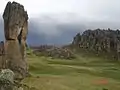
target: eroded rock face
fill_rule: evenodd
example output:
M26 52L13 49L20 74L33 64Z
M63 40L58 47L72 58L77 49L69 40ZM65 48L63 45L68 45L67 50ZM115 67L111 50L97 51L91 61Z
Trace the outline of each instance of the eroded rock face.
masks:
M104 52L108 53L112 53L116 55L120 52L120 31L118 30L114 31L116 30L110 30L112 29L105 30L98 29L94 30L88 30L84 32L83 33L82 35L78 34L75 36L72 44L80 48L83 48L88 49L92 51L96 51L97 53Z
M4 11L3 15L5 32L5 38L8 40L12 40L17 39L18 36L21 31L21 29L23 29L25 23L27 22L28 18L27 12L25 11L23 6L18 3L14 2L10 3L12 2L8 2Z
M26 61L26 41L28 30L28 17L27 13L24 9L24 6L16 2L8 2L5 9L3 14L4 24L4 30L6 42L5 40L5 46L6 68L8 68L15 72L16 77L17 79L19 75L22 79L23 78L25 77L27 72L28 72L28 67Z

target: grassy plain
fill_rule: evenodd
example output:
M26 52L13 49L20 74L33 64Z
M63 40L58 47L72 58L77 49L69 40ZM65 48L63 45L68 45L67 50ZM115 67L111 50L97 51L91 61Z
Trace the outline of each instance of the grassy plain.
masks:
M77 58L72 60L58 59L53 59L49 57L42 57L44 56L39 57L32 54L28 55L28 62L30 67L29 70L32 76L27 78L23 81L27 85L36 87L39 90L120 90L120 64L119 62L115 62L106 58L107 57L101 57L94 55L90 53L82 52L83 53L76 54Z

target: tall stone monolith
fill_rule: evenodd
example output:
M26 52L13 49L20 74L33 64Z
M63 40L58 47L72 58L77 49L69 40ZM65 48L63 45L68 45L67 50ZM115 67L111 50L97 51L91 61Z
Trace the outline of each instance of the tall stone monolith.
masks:
M3 15L4 22L4 26L5 40L6 38L5 45L5 52L6 68L12 69L11 70L15 73L16 77L17 78L21 79L25 77L28 71L28 68L26 60L26 41L28 30L28 15L24 8L24 6L18 3L14 2L8 2L5 8Z

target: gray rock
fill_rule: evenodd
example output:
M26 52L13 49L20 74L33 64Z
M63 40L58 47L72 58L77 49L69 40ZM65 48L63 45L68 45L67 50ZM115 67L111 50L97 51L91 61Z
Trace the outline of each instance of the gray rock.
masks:
M4 49L5 47L5 61L4 59L5 63L7 69L8 68L12 70L15 74L15 77L18 78L22 79L27 76L26 75L28 72L28 67L26 59L26 41L28 30L28 15L26 11L24 10L24 6L16 2L8 2L6 6L3 14L4 24L5 39L6 39L5 45Z
M112 29L105 30L98 29L94 30L87 30L83 32L84 33L80 35L79 33L74 37L72 45L77 46L79 48L90 49L88 50L94 51L98 54L102 52L114 54L114 56L118 55L119 54L116 54L120 52L120 31L118 30L114 31L116 30L110 30Z
M13 90L14 86L14 76L15 76L13 71L12 71L9 69L2 69L0 73L0 90Z

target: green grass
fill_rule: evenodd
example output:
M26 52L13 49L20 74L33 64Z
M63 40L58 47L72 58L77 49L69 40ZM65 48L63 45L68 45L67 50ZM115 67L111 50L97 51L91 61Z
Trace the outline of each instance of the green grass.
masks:
M76 59L71 60L59 59L53 59L49 57L39 57L32 54L30 55L28 55L28 62L30 67L29 70L32 75L32 77L30 77L26 78L23 82L30 86L34 86L35 87L39 89L37 90L104 90L104 88L108 89L109 90L120 90L120 66L119 62L114 62L111 60L90 54L85 52L85 53L78 54Z

